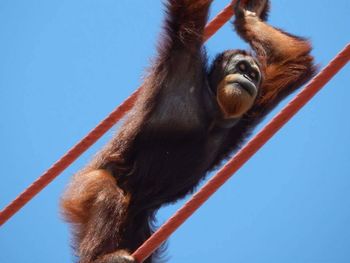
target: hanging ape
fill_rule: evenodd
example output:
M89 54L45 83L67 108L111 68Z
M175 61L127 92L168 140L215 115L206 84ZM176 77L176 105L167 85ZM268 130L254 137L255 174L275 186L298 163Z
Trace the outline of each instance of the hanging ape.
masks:
M156 59L150 69L150 73L143 83L141 92L135 105L116 135L98 154L88 166L74 176L62 200L62 206L65 217L73 226L75 251L80 263L111 263L134 262L130 254L140 246L154 231L153 225L155 213L162 205L172 203L192 192L200 180L221 161L238 149L243 141L257 124L284 98L308 80L314 72L313 59L310 54L311 48L308 41L272 27L265 22L269 7L269 0L250 0L237 3L235 7L236 16L234 26L237 32L253 48L253 53L241 50L230 50L218 55L211 67L207 67L207 58L203 49L203 35L211 0L167 0L166 6L165 33L161 38ZM156 252L146 262L156 262Z

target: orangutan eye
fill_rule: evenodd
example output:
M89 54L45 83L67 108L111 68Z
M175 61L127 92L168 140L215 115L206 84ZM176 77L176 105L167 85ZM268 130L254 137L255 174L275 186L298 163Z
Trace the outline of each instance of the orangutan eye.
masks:
M259 81L260 80L260 76L259 72L255 71L257 70L252 70L249 75L251 76L249 77L256 81Z
M245 62L240 62L238 65L239 70L244 73L247 71L247 66Z
M256 73L252 71L250 74L250 77L255 80L256 80L257 76L257 74Z

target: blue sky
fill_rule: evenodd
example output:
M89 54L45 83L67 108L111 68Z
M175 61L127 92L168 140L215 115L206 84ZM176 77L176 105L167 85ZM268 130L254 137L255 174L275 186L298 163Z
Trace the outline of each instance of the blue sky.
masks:
M25 188L139 86L144 71L155 52L155 46L163 15L161 1L111 0L88 1L62 0L0 0L0 152L1 160L0 207L4 206ZM211 199L169 239L167 255L170 263L205 262L269 263L344 263L350 261L350 127L348 103L350 96L349 80L350 70L349 64ZM0 229L0 262L7 263L72 262L68 228L60 218L58 206L59 198L70 176L84 165L99 148L112 136L110 132ZM274 0L269 22L292 33L308 37L312 40L317 63L323 67L350 39L350 0L312 0L302 1ZM247 47L227 25L207 44L209 56L226 49ZM167 219L183 202L160 210L158 216L160 224ZM230 1L214 0L212 15L216 14Z

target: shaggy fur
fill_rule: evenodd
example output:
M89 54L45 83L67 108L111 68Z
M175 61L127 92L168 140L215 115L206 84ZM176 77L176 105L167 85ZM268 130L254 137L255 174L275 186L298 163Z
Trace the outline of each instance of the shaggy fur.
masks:
M313 59L310 54L310 44L304 39L288 34L265 23L268 7L268 0L249 0L246 7L242 3L236 6L236 18L234 25L237 32L253 49L255 60L264 76L258 96L253 105L244 115L236 119L224 119L216 100L217 86L225 76L225 64L237 54L251 55L245 51L237 50L226 51L218 56L209 70L206 65L207 59L202 47L202 38L211 1L207 0L168 0L164 33L158 48L158 54L142 87L142 91L133 109L116 135L97 155L91 163L74 177L62 199L62 207L66 219L72 223L74 234L74 247L80 263L110 263L133 262L128 256L150 236L154 230L154 215L162 205L174 202L192 192L200 180L221 161L239 148L241 143L272 108L284 98L309 79L314 72ZM156 262L156 252L146 262ZM239 101L231 101L230 103L242 103Z

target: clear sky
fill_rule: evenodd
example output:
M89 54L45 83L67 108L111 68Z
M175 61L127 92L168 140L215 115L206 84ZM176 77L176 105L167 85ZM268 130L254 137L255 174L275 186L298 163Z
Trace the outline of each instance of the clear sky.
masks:
M163 6L159 0L101 0L97 1L55 0L0 0L0 160L1 164L0 207L4 206L32 182L74 144L139 86L144 71L155 52L155 46L163 15ZM348 65L211 199L169 239L167 254L170 263L204 262L271 263L350 263L350 123L349 119L350 79L350 65ZM71 175L83 166L91 157L113 134L109 133L0 229L0 263L53 263L72 262L68 228L59 215L58 203L61 194ZM294 34L308 37L312 40L317 63L322 67L350 41L350 0L313 0L303 1L273 0L269 22ZM224 49L247 47L227 25L207 45L210 58ZM158 216L160 224L173 213L183 202L160 210ZM214 0L212 15L217 14L230 0Z

